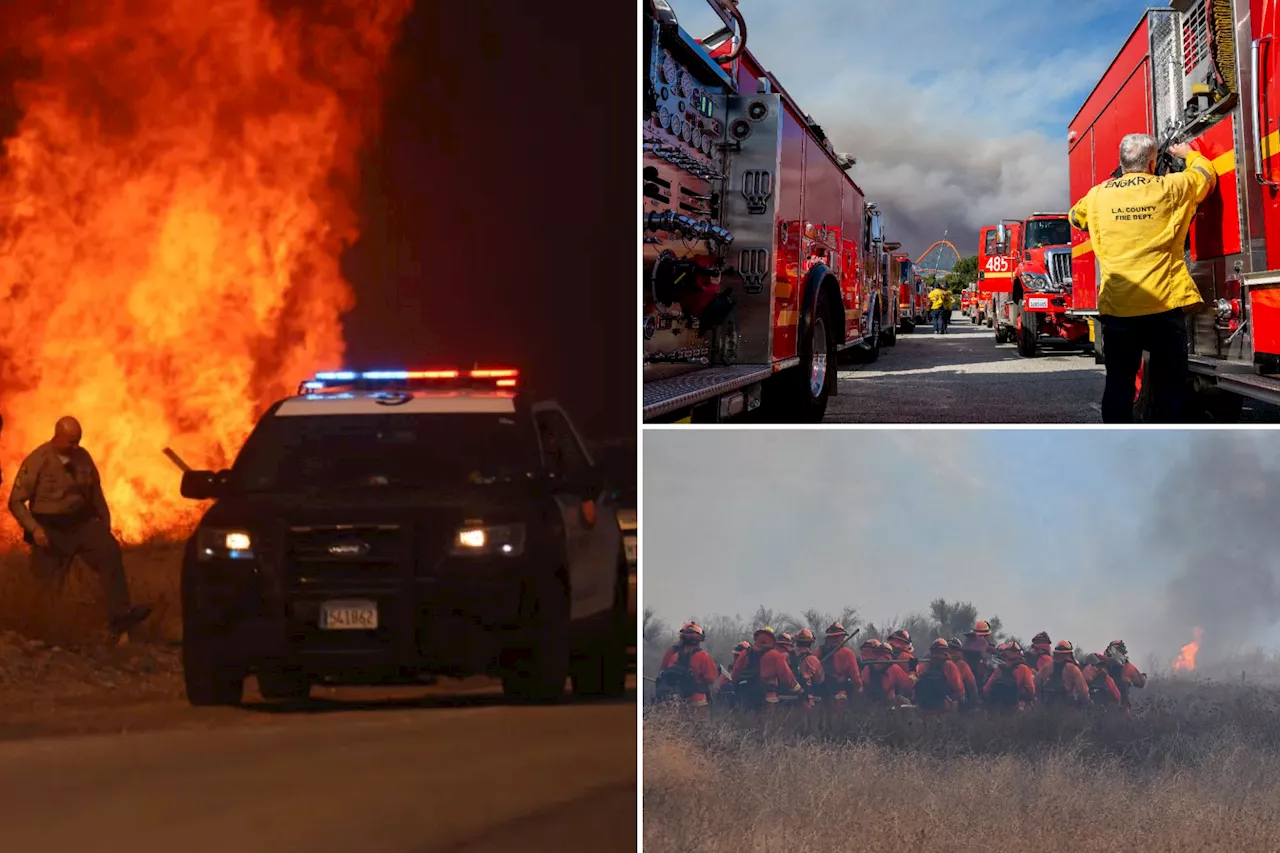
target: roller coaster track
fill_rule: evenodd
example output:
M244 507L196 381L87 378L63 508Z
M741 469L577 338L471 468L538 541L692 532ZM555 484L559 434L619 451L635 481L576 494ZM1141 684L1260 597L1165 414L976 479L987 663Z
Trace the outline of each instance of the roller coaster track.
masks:
M953 267L960 257L957 248L950 242L944 239L935 242L921 255L914 261L914 267L917 274L944 274L950 272Z

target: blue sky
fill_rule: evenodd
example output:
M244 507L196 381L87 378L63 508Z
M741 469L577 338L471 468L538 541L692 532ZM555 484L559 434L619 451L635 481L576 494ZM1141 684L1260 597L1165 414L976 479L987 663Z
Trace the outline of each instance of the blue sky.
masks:
M753 613L761 604L791 613L812 607L829 612L849 603L874 622L924 609L933 597L969 600L1025 639L1042 629L1093 648L1121 636L1142 661L1152 651L1171 659L1197 622L1206 628L1205 649L1248 648L1276 643L1280 611L1271 517L1280 493L1280 457L1266 433L1242 432L991 430L647 431L644 437L643 600L669 621Z
M1132 0L1073 0L1069 3L1043 0L901 0L742 0L750 49L827 132L837 149L858 156L853 176L885 210L888 233L916 256L947 229L963 255L976 252L977 228L1001 218L1017 218L1035 211L1068 208L1066 126L1149 4ZM681 21L695 36L708 34L720 25L703 0L673 0Z

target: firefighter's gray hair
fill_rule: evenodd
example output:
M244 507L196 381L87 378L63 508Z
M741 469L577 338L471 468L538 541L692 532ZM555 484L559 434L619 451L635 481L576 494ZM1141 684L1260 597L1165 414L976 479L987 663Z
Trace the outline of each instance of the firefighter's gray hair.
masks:
M1145 172L1157 153L1158 143L1152 136L1145 134L1128 134L1121 140L1119 157L1122 173Z

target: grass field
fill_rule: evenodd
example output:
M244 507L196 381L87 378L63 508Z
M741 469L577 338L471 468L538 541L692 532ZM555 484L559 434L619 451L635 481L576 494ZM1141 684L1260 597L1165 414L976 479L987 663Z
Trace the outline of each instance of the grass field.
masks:
M1051 716L1033 712L1013 718L954 717L928 727L909 715L883 714L851 718L836 725L763 726L756 721L732 718L699 726L672 712L647 713L643 728L644 850L662 852L866 851L945 850L1021 853L1128 850L1189 851L1280 849L1280 692L1272 688L1170 680L1149 686L1134 717Z
M29 569L29 554L25 547L17 546L0 554L0 630L12 630L29 637L67 646L76 646L94 642L106 634L106 616L96 575L79 561L75 563L65 585L59 591L46 590L36 583ZM133 601L153 604L154 615L131 635L134 640L156 642L179 640L181 635L179 590L182 544L177 542L155 541L124 548L124 560Z

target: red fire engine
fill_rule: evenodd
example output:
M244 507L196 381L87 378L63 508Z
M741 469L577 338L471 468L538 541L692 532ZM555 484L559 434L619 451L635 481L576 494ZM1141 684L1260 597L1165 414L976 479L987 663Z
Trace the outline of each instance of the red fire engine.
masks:
M901 333L910 334L919 323L924 322L920 311L921 297L919 293L920 281L914 274L913 263L909 255L905 252L895 251L901 244L888 244L892 253L890 261L894 273L899 295L898 304L898 329Z
M1005 221L995 226L994 232L984 231L983 240L995 239L984 264L981 260L988 247L980 246L980 270L984 273L983 284L991 294L996 344L1015 341L1019 355L1030 358L1036 354L1041 336L1053 337L1073 343L1086 340L1090 332L1087 318L1076 314L1068 301L1072 290L1071 269L1070 226L1065 213L1035 213L1024 221Z
M1221 420L1237 419L1243 397L1280 403L1280 166L1275 159L1280 150L1280 42L1277 38L1280 10L1276 3L1239 0L1174 0L1170 8L1148 10L1069 126L1070 188L1073 201L1117 172L1119 144L1125 133L1150 133L1163 146L1187 140L1210 158L1218 176L1218 188L1199 207L1187 240L1187 262L1204 300L1204 310L1189 316L1190 365L1195 396L1209 417ZM1097 267L1087 232L1073 233L1073 275L1078 300L1096 299ZM1140 383L1134 394L1137 417L1146 414ZM1100 356L1105 359L1105 340L1098 334ZM1163 157L1158 173L1172 165Z
M848 174L855 158L836 152L827 136L745 46L746 27L737 6L728 0L707 0L724 27L700 40L683 30L666 0L642 0L645 25L643 143L643 412L645 421L722 421L759 408L767 420L820 422L836 386L836 361L842 351L856 352L869 361L896 338L899 297L889 292L888 262L880 212Z

